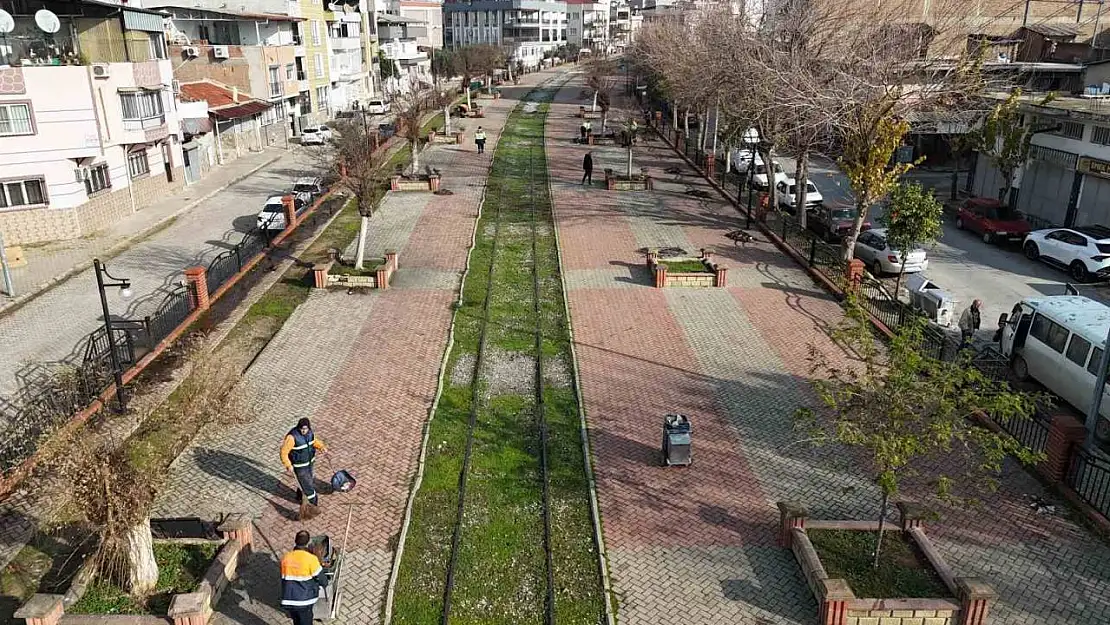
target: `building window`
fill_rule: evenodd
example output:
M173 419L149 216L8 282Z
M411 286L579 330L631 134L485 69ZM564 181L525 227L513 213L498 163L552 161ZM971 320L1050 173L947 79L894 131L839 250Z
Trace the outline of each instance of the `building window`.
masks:
M1082 140L1084 125L1078 122L1064 121L1059 123L1060 127L1059 130L1054 131L1051 133L1071 139Z
M324 77L324 69L323 56L320 54L316 54L314 57L314 65L315 77L320 78Z
M34 134L34 128L31 118L30 104L5 104L0 106L0 136L27 135Z
M1095 126L1093 129L1091 142L1102 145L1110 145L1110 128Z
M164 112L161 93L156 91L143 91L145 92L125 93L120 93L121 106L124 120L144 120L156 118L161 118Z
M287 64L285 67L286 80L291 81L296 79L296 68L295 64Z
M328 107L328 88L325 86L321 86L316 88L317 104L317 111L326 111Z
M320 24L319 20L312 20L312 37L313 45L319 46L321 42L321 31Z
M45 185L43 179L27 179L0 183L0 208L11 208L46 204L45 191Z
M109 168L107 164L102 164L89 168L86 173L85 184L87 194L92 195L111 187L111 180L109 172Z
M269 76L269 81L270 97L276 97L281 95L283 91L283 84L280 77L280 70L279 66L272 66L268 68Z
M149 174L150 170L147 154L145 149L128 154L127 160L129 174L132 179Z
M163 60L168 58L164 39L162 33L148 33L149 39L149 46L150 58Z

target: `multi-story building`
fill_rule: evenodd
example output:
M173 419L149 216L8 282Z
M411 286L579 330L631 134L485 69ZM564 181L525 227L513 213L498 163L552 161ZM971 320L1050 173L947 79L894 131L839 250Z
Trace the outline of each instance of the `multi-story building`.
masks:
M241 93L237 87L231 87L209 80L180 83L180 98L184 107L199 103L205 103L203 109L210 118L208 142L197 142L202 146L214 148L216 163L224 164L249 152L260 150L268 144L267 133L275 127L280 128L283 121L276 113L277 106L264 100L252 98L247 93ZM189 117L190 122L196 118Z
M439 0L386 0L381 8L386 14L403 18L411 21L408 36L414 39L419 47L428 48L441 48L444 44L444 32L443 3Z
M606 51L609 40L610 3L606 0L567 0L567 12L568 20L567 37L568 43L600 52Z
M366 43L371 31L370 20L372 14L367 9L367 0L339 0L328 4L325 16L327 23L327 40L330 83L329 106L332 111L352 110L358 102L366 100L372 91L370 65Z
M194 6L182 7L166 4L174 0L154 0L153 6L167 13L166 34L169 43L170 57L175 61L174 76L181 83L209 80L234 88L245 97L252 97L272 104L271 115L278 122L268 124L262 138L265 145L285 143L290 136L299 134L303 117L309 113L309 86L305 69L304 47L295 45L300 18L277 14L234 13L198 7L201 3L189 1Z
M449 2L444 4L445 32L445 46L456 47L475 44L490 44L503 48L510 60L531 68L539 67L545 54L567 43L567 5L564 1L542 0L479 0L470 2Z
M417 41L413 38L394 38L380 44L382 62L391 63L395 67L394 77L383 81L385 90L389 92L406 91L411 88L413 84L432 84L431 64L429 55L417 45Z
M299 28L298 47L304 47L306 79L308 83L308 111L305 117L305 123L313 125L324 122L334 115L335 109L331 107L330 95L332 84L330 73L330 49L328 39L327 17L330 12L321 0L299 0L290 3L290 13L298 13L305 20L297 24Z
M631 8L626 0L613 0L610 4L610 44L612 49L619 50L625 48L634 41L636 32L642 24L643 19L638 9Z
M98 2L54 0L48 3L32 0L4 5L14 18L15 28L0 44L0 226L8 245L74 238L111 226L115 222L186 184L181 145L181 127L172 88L172 66L164 37L162 16L152 11Z

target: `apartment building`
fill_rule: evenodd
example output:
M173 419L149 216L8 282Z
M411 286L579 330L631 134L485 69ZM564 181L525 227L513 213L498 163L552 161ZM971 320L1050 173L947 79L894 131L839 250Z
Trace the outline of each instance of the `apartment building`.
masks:
M419 48L442 48L444 44L444 30L443 3L438 0L385 0L380 9L386 14L407 20L410 25L407 36L413 38Z
M610 3L605 0L567 0L567 41L571 44L601 52L606 50L609 42L610 16Z
M107 227L185 185L181 127L172 88L173 75L160 14L147 10L96 2L23 0L1 4L14 17L15 27L0 43L0 228L8 245L76 238Z
M166 13L166 36L169 43L170 58L174 61L174 77L180 83L212 81L235 89L245 97L251 97L272 104L268 116L271 120L262 136L264 145L285 145L291 136L298 135L311 106L305 63L305 47L296 45L297 25L303 18L279 14L233 12L197 7L199 3L190 1L191 6L181 7L167 4L167 0L155 0L150 6Z
M1022 95L1023 125L1038 130L1032 137L1029 161L1016 174L1011 200L1018 209L1040 222L1067 226L1097 224L1110 224L1110 95L1062 96L1042 105L1046 93L1029 93ZM1004 184L1001 174L986 155L977 154L970 177L971 191L976 195L997 197ZM1005 98L1005 94L996 94L993 99Z
M567 43L568 14L566 2L549 0L479 0L470 2L449 2L444 4L445 36L445 46L458 47L476 44L490 44L504 48L510 59L530 68L539 67L546 53Z
M366 44L373 30L371 18L372 14L368 9L367 0L341 0L328 4L324 15L326 22L326 42L329 79L328 106L331 113L354 109L356 103L366 101L372 92L370 65L370 58Z

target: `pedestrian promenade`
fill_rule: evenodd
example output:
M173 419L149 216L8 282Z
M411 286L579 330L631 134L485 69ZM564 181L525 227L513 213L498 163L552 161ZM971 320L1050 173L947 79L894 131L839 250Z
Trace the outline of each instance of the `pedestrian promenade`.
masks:
M627 151L615 146L594 146L595 187L580 186L584 147L570 141L578 133L581 82L573 82L560 92L548 118L547 151L582 390L590 432L607 553L621 625L815 624L817 607L790 552L776 545L777 500L794 500L806 505L815 519L871 520L877 514L879 495L849 454L832 449L812 450L792 428L792 414L799 405L813 405L807 358L810 344L833 357L845 357L827 334L843 317L841 308L792 261L764 240L738 248L722 235L744 224L740 216L660 140L648 136L634 152L635 170L645 166L656 179L655 192L609 192L602 189L603 169L625 170ZM929 533L958 576L980 576L1001 594L989 621L997 625L1110 623L1110 548L1061 514L1039 515L1023 496L1045 494L1040 484L1010 463L997 494L985 496L980 510L941 509L942 519L929 523ZM655 289L649 279L641 247L712 248L728 269L728 288ZM664 413L689 414L693 425L693 466L663 469L659 450ZM628 113L616 109L609 114L614 126ZM707 200L690 191L708 192Z
M299 528L330 535L345 552L343 570L345 594L338 622L361 625L379 622L385 588L421 443L422 431L433 400L459 282L485 186L487 172L501 128L519 96L551 73L524 76L518 88L504 88L500 101L483 100L486 118L464 120L468 140L462 146L436 145L422 153L421 162L442 170L442 187L454 194L441 196L424 193L390 194L371 220L367 242L367 257L381 256L386 249L398 250L400 267L389 290L349 295L344 291L315 291L294 313L245 376L245 390L262 407L259 419L218 432L204 433L173 465L168 488L162 493L155 515L210 518L225 512L246 512L256 519L255 551L218 607L217 623L285 623L289 619L277 609L280 589L277 563ZM307 417L332 453L317 460L316 479L326 481L333 469L346 468L360 481L351 493L321 495L321 515L304 524L295 520L294 479L283 474L277 453L282 437L300 417ZM471 136L479 124L487 131L487 154L476 156ZM349 516L351 531L343 543Z

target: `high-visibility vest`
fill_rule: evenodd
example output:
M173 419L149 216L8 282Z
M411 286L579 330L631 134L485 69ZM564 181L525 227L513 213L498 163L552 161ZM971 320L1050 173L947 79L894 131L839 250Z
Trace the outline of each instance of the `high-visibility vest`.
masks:
M317 556L302 548L297 548L283 556L280 565L282 592L281 605L287 607L303 607L315 605L319 597L320 582L318 578L322 572L322 566Z
M292 449L289 453L289 458L290 462L294 468L301 468L311 466L316 452L314 444L314 434L311 428L306 437L300 433L299 428L294 428L288 434L293 438L294 444Z
M475 134L475 140L485 140L486 138L484 131L477 131Z

